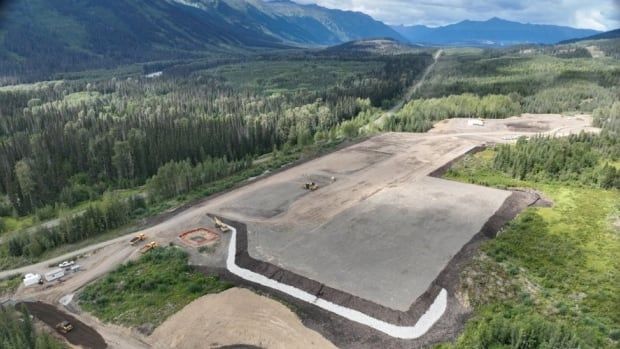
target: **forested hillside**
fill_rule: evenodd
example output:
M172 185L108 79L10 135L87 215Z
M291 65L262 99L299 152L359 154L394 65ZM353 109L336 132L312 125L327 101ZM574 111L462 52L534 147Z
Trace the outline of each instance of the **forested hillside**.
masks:
M331 45L362 38L384 36L404 40L400 35L384 24L362 13L329 9L313 5L302 5L288 1L266 2L259 0L182 1L160 0L121 0L111 1L89 0L76 1L68 0L9 0L0 15L0 85L14 82L48 78L61 72L114 67L124 64L206 57L212 60L219 58L243 57L269 49Z

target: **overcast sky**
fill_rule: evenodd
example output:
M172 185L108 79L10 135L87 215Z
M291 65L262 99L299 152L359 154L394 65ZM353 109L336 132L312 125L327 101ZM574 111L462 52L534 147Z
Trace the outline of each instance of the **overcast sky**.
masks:
M485 20L492 17L497 17L526 23L553 24L601 30L608 30L620 28L620 0L469 0L423 0L419 1L405 0L293 0L303 4L315 3L324 7L351 10L363 12L388 24L404 24L408 25L421 24L432 26L438 26L457 22L465 19L480 20Z

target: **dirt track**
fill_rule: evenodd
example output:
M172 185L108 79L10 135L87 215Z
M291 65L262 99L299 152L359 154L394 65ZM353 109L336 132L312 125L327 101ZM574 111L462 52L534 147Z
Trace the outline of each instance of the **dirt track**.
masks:
M72 315L59 310L55 306L40 302L25 302L17 305L24 305L32 315L46 324L55 331L55 325L67 319L73 326L73 330L63 336L72 344L92 349L104 349L108 347L104 339L97 331L80 321Z

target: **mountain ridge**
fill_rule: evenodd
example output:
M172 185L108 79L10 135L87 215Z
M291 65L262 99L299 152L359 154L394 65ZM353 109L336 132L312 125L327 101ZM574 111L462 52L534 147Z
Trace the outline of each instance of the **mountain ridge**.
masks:
M565 44L574 43L582 41L598 40L611 39L615 39L620 38L620 28L608 31L598 34L586 37L566 40L560 42L560 44Z
M250 52L256 50L298 47L329 46L373 36L384 36L406 41L403 37L388 26L363 13L328 9L318 6L301 5L288 1L267 2L259 0L86 0L30 0L26 1L11 1L4 10L4 19L0 24L0 77L32 75L43 75L47 73L112 67L124 64L162 60Z
M560 41L593 35L600 33L594 30L544 24L523 23L505 20L497 17L493 17L485 21L464 20L456 23L438 27L429 27L421 25L407 26L392 26L392 28L413 43L436 45L475 46L499 46L528 43L549 44L554 44Z

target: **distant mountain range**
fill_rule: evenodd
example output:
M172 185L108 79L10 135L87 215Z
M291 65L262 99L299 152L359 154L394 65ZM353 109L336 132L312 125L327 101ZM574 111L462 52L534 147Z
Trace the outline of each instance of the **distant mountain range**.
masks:
M565 40L559 43L564 44L574 43L582 41L598 40L611 39L616 39L620 38L620 28L613 30L594 35L586 37L574 39L566 40Z
M390 40L359 44L354 49L366 52L373 50L392 52L409 51L411 47L400 47L395 41L437 45L505 45L517 43L554 43L563 40L594 35L596 31L546 25L521 24L495 18L484 22L466 21L438 28L397 26L392 28L362 13L329 9L315 5L303 5L287 0L264 1L260 0L12 0L0 15L0 79L29 76L35 78L49 73L111 67L129 63L200 57L226 57L258 50L299 47L329 46L371 38L386 38Z
M259 48L278 48L321 45L325 46L370 37L389 37L401 40L406 40L388 26L363 13L328 9L314 5L302 5L286 0L266 2L258 0L33 0L11 0L0 18L0 74L21 75L42 70L56 71L77 70L92 67L111 66L125 63L241 51Z
M421 25L411 26L393 26L392 28L408 39L411 43L430 45L473 46L501 46L528 43L553 44L563 40L585 37L601 33L593 30L550 25L526 24L495 18L484 21L472 21L468 20L445 26L433 28Z

